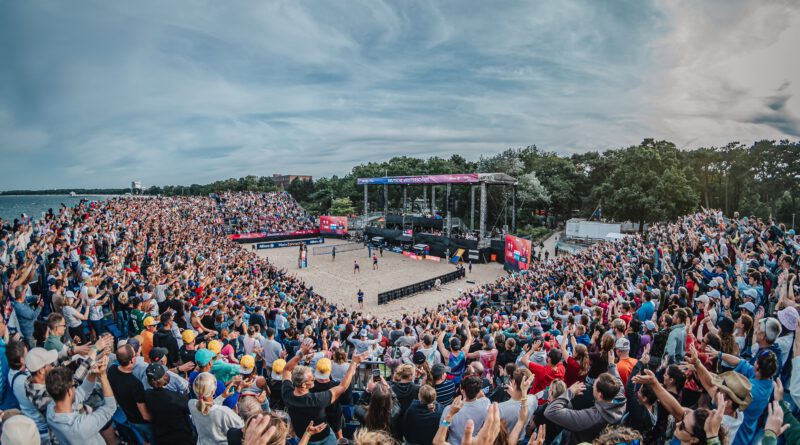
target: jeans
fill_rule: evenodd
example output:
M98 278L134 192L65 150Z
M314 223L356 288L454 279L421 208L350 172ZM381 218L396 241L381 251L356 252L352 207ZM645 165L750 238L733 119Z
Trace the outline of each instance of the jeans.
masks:
M89 320L89 322L96 335L99 337L101 335L105 332L105 329L103 325L103 319L99 319L101 320Z
M121 337L126 338L128 337L129 316L128 312L124 311L116 311L116 323L120 332Z
M151 444L155 443L151 425L149 424L137 424L129 421L130 426L138 432L145 441Z

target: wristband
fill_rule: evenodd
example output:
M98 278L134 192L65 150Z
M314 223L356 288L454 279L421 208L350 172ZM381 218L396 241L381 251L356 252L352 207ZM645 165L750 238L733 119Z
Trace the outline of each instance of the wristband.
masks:
M448 428L451 426L451 422L444 419L443 418L440 422L440 427L444 427Z

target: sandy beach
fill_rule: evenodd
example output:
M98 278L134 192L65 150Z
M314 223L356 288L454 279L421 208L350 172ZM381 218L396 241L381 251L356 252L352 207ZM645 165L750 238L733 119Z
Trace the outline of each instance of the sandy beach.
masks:
M383 318L393 318L409 312L414 312L427 307L432 307L457 297L459 289L466 289L493 280L499 276L506 275L500 263L474 264L472 273L467 273L467 278L442 285L442 290L421 293L383 305L377 304L377 294L445 274L454 270L455 266L446 262L422 261L414 260L400 254L384 250L383 257L378 256L378 270L374 270L366 248L348 252L338 252L333 262L330 255L313 256L313 248L319 246L309 246L308 268L298 269L298 247L258 250L258 254L269 259L275 265L286 268L291 274L296 274L317 292L333 304L354 309L358 308L356 295L359 288L365 293L364 312L377 315ZM328 246L346 243L340 240L326 239L324 246ZM354 274L354 261L359 261L360 273ZM474 285L465 281L475 281Z

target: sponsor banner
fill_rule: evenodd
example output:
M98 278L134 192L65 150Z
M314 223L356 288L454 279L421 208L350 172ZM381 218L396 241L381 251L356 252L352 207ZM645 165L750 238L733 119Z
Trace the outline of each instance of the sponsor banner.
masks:
M234 240L259 239L265 238L278 237L300 236L315 235L320 234L319 229L311 229L307 230L301 230L290 232L261 232L242 234L233 234L229 235L229 239Z
M309 245L324 244L324 238L312 238L314 239L292 240L271 242L259 243L256 244L256 248L260 250L265 249L280 248L297 246L304 245Z
M505 266L510 269L519 271L528 269L531 257L531 241L511 235L505 235Z
M441 260L441 258L436 256L428 255L424 258L427 260L433 261L436 262L440 262Z
M423 259L419 256L412 252L407 251L403 251L403 255L415 260L421 260Z
M319 219L319 234L327 234L346 235L348 232L348 219L344 216L332 216L322 215Z
M387 184L432 184L455 183L478 183L480 174L474 173L472 174L452 174L436 175L414 176L405 176L374 178L360 178L356 181L358 185Z

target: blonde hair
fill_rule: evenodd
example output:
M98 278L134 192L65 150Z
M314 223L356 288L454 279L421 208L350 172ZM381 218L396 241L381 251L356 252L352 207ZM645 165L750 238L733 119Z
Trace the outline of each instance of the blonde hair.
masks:
M240 397L237 404L238 413L242 420L246 422L251 418L257 415L262 412L261 404L256 397L252 396Z
M424 405L430 410L433 411L436 405L436 393L435 388L429 385L424 385L420 387L418 395L420 402Z
M414 375L414 367L409 364L404 364L399 366L396 372L397 377L401 379L411 379Z
M213 403L213 396L217 386L216 379L213 374L207 372L203 372L196 377L193 384L193 389L197 397L196 408L204 415L208 415Z
M396 445L397 441L387 432L380 430L368 430L365 428L361 428L356 433L354 439L356 445Z
M260 412L253 415L245 421L245 426L243 430L243 438L247 438L247 432L252 421L257 418L259 413L270 418L270 420L267 428L272 427L276 428L275 432L269 440L263 443L263 445L284 445L286 441L289 430L286 422L284 422L281 418L266 412Z
M551 400L555 400L558 397L566 392L567 388L565 382L561 380L553 380L549 386L549 396Z

